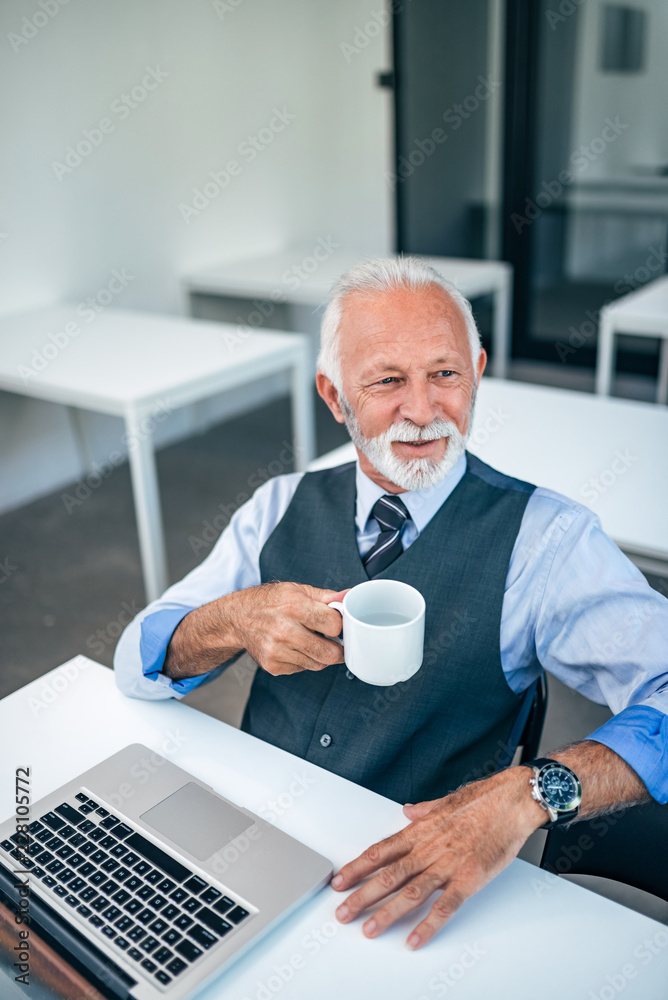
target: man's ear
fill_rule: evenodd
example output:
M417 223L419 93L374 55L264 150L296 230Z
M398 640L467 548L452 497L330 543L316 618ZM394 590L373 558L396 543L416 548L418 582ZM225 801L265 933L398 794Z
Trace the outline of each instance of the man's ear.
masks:
M481 347L477 365L477 384L479 385L481 379L486 366L487 358L487 354L485 350Z
M344 416L339 404L339 393L333 383L322 371L318 370L316 374L316 382L317 390L320 396L325 402L332 413L336 421L343 424L345 420Z

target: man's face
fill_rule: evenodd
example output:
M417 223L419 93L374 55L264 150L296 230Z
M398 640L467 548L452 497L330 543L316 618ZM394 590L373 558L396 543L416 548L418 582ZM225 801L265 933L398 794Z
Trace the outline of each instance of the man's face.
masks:
M319 372L318 387L338 421L346 423L357 446L362 470L384 488L396 492L428 486L442 478L458 458L467 434L474 390L487 359L483 350L474 371L465 319L446 291L435 285L415 292L400 287L383 293L352 293L346 298L339 332L344 399L340 400L332 384Z

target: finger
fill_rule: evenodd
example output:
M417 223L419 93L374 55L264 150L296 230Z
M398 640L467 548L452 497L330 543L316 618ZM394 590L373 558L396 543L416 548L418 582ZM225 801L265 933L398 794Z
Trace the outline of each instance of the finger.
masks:
M305 628L301 628L296 641L295 646L311 658L324 665L329 665L344 662L344 651L341 645L331 640L317 635Z
M404 813L412 820L420 818L432 810L436 805L442 801L440 798L435 800L425 801L414 804L405 804L403 808Z
M357 883L361 879L396 860L408 852L411 846L403 835L403 831L400 832L370 846L357 858L343 866L330 883L335 890L344 890Z
M300 622L311 630L328 635L337 635L341 633L343 620L339 611L317 601L309 600L299 615Z
M448 922L453 915L472 893L465 890L462 886L451 882L442 894L437 898L426 918L418 924L408 937L406 944L413 950L423 946Z
M376 937L382 933L399 919L412 911L429 899L433 892L447 884L448 875L436 868L432 868L418 874L404 883L399 892L376 911L362 926L363 933L368 937Z
M336 916L342 923L352 920L367 908L385 899L408 883L415 876L419 874L424 865L415 855L408 854L382 869L374 877L345 899L336 911Z
M303 584L299 584L300 588L313 600L326 605L333 601L342 600L350 588L338 591L318 588Z

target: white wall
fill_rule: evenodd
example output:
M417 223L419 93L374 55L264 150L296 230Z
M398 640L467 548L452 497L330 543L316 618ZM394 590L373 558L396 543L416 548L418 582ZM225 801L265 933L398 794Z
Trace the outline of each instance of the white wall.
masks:
M219 261L315 240L331 234L338 243L384 253L391 248L391 201L382 173L390 167L390 95L374 86L374 72L388 66L388 32L363 32L381 6L378 0L134 0L40 0L5 0L0 7L0 92L3 96L4 197L0 212L0 312L4 315L62 301L79 302L106 286L113 269L124 269L135 277L113 303L119 307L170 313L182 311L177 279L184 271ZM0 402L0 511L19 504L77 478L82 473L65 409L3 393ZM194 191L233 158L242 164L241 174L197 216L185 222L178 205L192 203ZM114 418L89 416L84 423L88 447L99 462L116 446L122 429ZM105 117L114 127L81 163L66 173L54 165ZM275 108L295 116L251 162L239 144L271 123ZM134 109L116 102L145 79L147 67L164 76ZM161 427L163 441L188 432L190 413L182 411Z

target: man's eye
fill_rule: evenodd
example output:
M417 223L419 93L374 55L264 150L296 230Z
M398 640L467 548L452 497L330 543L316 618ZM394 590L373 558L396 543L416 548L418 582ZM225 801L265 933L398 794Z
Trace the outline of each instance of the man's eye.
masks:
M395 380L394 377L387 377L381 380L380 380L379 384L389 384Z
M437 373L440 375L445 376L449 376L454 374L455 373L451 370L442 370Z

